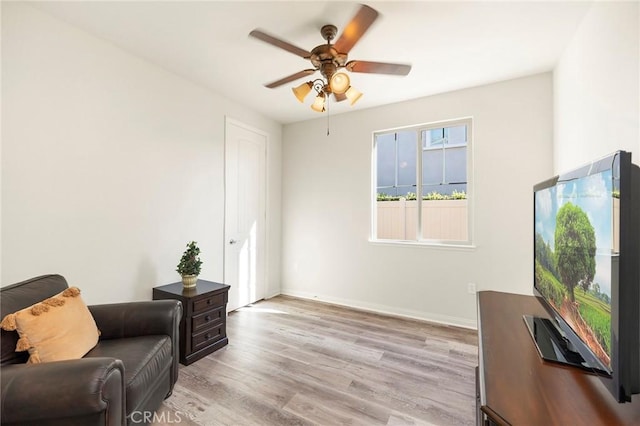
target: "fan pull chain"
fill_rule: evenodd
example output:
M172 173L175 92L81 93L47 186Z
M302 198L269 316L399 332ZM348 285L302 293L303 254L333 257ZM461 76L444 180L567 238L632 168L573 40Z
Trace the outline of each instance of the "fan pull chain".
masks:
M330 98L327 94L326 98L326 102L327 120L327 136L329 136L330 132L330 117L329 110Z

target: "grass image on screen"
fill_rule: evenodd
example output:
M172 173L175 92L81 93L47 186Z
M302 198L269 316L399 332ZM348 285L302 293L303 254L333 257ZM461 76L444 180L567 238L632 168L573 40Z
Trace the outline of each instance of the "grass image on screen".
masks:
M535 193L535 287L585 343L604 365L611 369L611 310L612 258L618 250L614 236L615 220L614 206L616 201L611 170L562 183Z

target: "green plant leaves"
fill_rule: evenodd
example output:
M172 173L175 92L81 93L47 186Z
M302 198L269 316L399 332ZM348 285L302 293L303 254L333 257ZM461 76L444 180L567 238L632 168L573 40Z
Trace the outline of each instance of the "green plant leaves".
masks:
M183 254L181 259L177 267L176 271L182 275L199 275L201 268L202 262L199 257L200 250L195 241L191 241L190 243L187 243L187 250Z

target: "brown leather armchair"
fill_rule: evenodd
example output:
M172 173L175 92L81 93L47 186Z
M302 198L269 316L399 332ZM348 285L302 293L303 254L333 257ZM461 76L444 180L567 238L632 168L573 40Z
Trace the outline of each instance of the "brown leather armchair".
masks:
M98 344L81 359L34 364L25 364L29 355L25 352L15 352L18 332L1 330L0 380L1 400L0 424L4 425L113 425L138 424L152 413L172 391L178 376L179 338L179 326L182 310L181 302L172 300L149 301L88 306L101 333ZM68 287L66 280L60 275L46 275L0 288L0 312L2 316L19 310L59 293Z

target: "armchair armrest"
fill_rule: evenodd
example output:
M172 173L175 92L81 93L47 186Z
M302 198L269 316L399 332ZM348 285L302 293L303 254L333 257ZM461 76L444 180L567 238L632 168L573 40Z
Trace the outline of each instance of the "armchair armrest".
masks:
M125 400L124 367L121 361L111 358L82 358L84 359L60 361L38 364L15 364L3 366L0 372L0 394L2 410L0 414L0 423L5 424L17 423L30 424L58 424L62 425L96 423L115 426L125 424L126 419Z
M170 337L172 343L173 361L171 374L172 380L171 391L178 378L179 370L179 328L182 317L182 305L180 301L171 299L98 305L93 305L88 307L101 334L101 340L140 336L145 335L166 335Z
M150 335L157 335L178 336L178 329L182 314L182 307L180 302L176 300L158 300L150 301L97 305L88 306L101 333L100 340Z

